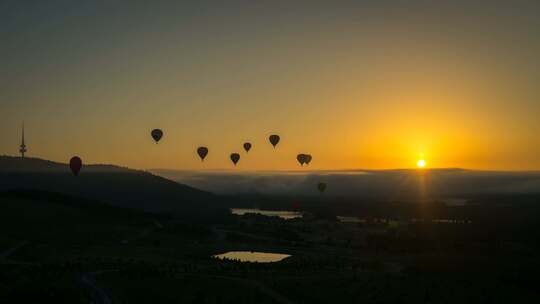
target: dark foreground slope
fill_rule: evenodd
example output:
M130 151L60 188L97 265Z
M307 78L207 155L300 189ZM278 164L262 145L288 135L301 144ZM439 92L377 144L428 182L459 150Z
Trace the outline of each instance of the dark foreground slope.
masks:
M0 227L4 232L1 238L2 243L14 243L24 241L28 243L46 244L53 245L58 249L69 244L75 244L82 246L99 243L118 243L122 240L138 233L145 228L153 226L154 222L166 218L136 210L115 207L102 203L62 194L38 191L9 191L0 193ZM43 254L39 258L46 258Z
M209 208L215 207L216 198L213 194L174 182L147 172L107 165L93 165L85 166L78 177L72 175L67 165L40 159L31 158L23 159L13 157L4 156L0 158L0 191L19 190L37 190L62 193L92 200L108 203L115 206L138 209L150 212L180 215L201 213Z
M114 250L121 247L122 240L134 238L146 229L153 227L153 221L159 219L138 211L124 209L65 195L35 191L11 191L0 193L0 228L4 232L0 238L0 303L90 303L100 298L92 295L91 287L82 283L85 273L91 270L101 269L96 264L97 259L92 259L92 263L86 262L101 248L106 248L106 256L118 255Z
M154 262L158 265L171 257L171 250L162 253L161 246L166 245L183 244L188 240L203 234L209 234L202 226L187 224L172 218L113 206L68 195L38 191L9 191L0 193L0 228L3 232L0 238L0 303L111 303L109 291L97 287L93 279L94 273L117 272L147 263ZM157 237L160 231L173 224L182 228L182 237L173 240ZM183 251L178 250L172 254L178 254Z

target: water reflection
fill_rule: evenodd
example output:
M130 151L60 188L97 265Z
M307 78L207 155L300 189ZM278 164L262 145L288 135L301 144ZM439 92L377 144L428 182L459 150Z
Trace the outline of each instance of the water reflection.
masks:
M269 210L251 209L233 208L232 210L231 208L231 213L236 215L255 214L259 214L267 216L277 216L284 219L291 219L298 218L302 217L302 213L298 212L290 211L281 211Z
M254 262L263 263L278 262L286 258L290 257L290 255L286 254L269 253L263 252L241 251L231 251L221 254L217 255L213 255L212 257L220 259L238 260L242 262Z

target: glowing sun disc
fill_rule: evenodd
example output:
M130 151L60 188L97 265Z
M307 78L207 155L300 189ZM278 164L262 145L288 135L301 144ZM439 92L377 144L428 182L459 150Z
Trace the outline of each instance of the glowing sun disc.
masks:
M426 165L426 161L422 159L420 159L419 161L418 159L417 166L420 168L424 168Z

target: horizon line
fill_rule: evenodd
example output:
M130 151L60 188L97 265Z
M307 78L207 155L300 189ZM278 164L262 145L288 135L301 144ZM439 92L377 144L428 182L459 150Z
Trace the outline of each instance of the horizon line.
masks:
M414 167L404 168L391 168L369 169L356 168L318 169L247 169L221 168L182 169L170 168L136 168L121 164L105 163L88 163L83 166L114 166L116 167L149 172L156 171L181 171L186 172L229 173L296 173L339 172L372 172L395 171L419 171L417 172L433 171L454 170L475 172L498 173L540 173L540 169L529 169L525 170L515 169L475 169L459 167L442 167L418 168ZM38 157L28 157L27 155L26 160L31 159L41 160L61 164L67 165L67 162L56 161ZM2 154L0 157L20 158L21 157L7 154Z

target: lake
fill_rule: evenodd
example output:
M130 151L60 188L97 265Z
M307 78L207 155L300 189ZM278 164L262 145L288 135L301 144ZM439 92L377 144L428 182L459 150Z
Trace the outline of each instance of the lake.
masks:
M254 209L232 208L231 213L236 215L255 214L259 214L267 216L276 216L287 220L290 219L298 218L302 217L302 213L300 212L290 211L262 210L258 209Z
M263 263L278 262L291 256L287 254L269 253L264 252L242 251L232 251L217 255L211 256L219 259L225 259L238 260L242 262L254 262Z

